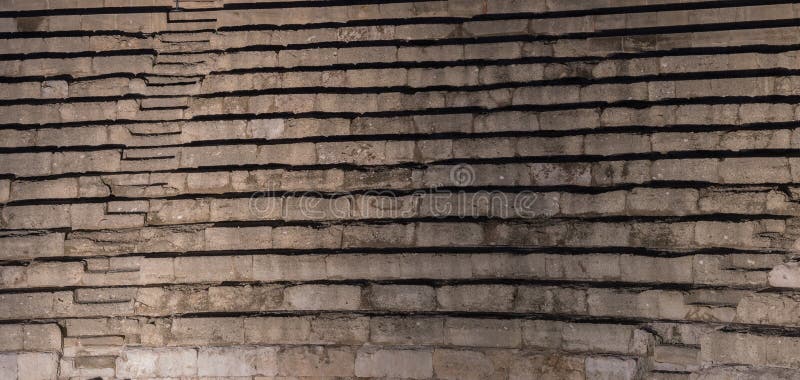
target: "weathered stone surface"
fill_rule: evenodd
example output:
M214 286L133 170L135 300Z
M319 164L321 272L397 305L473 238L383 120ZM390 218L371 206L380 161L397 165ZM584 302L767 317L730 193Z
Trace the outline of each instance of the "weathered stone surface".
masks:
M137 348L124 350L116 362L117 374L124 377L167 377L196 376L198 369L198 354L195 349L179 348L149 349Z
M265 376L273 376L277 374L277 349L271 348L230 347L232 348L201 348L198 352L197 360L198 364L198 376L252 376L256 375Z
M373 318L370 322L370 338L372 342L379 344L425 344L436 345L444 343L444 320L440 318L396 318L387 317L383 318Z
M598 379L620 379L631 380L636 378L637 374L637 364L635 360L631 359L626 359L602 357L590 357L586 359L586 374L587 378Z
M375 351L362 350L357 353L355 365L355 375L361 377L379 377L402 378L422 379L431 377L433 373L432 354L430 351L418 350L392 350L384 349Z
M435 303L436 293L433 288L427 286L405 285L377 285L369 288L369 301L373 308L389 310L430 310L436 307Z
M494 347L518 347L521 342L521 337L519 321L515 320L471 320L465 319L453 318L445 321L445 337L447 343L459 346Z
M354 366L356 355L353 351L347 348L343 348L320 346L302 346L300 347L286 347L281 349L278 353L278 362L279 374L283 376L341 376L339 377L355 376L355 370Z
M3 254L3 259L25 259L39 257L60 256L64 254L64 243L65 235L62 233L43 233L45 234L15 235L9 235L0 237L0 250Z
M524 0L330 3L137 0L14 0L1 3L0 100L0 379L178 378L611 379L661 379L798 378L800 269L794 253L800 246L800 171L797 97L800 93L798 5L783 2L724 4L699 0L551 1Z
M39 353L28 352L17 354L16 360L17 362L17 378L22 379L52 379L58 377L58 356L54 353Z

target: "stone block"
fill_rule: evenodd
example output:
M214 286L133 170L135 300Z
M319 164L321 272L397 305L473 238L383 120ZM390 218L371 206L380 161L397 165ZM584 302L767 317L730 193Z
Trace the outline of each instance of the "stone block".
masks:
M64 245L65 235L62 233L47 233L43 234L17 235L9 235L0 237L0 257L6 260L21 259L28 259L38 257L51 257L64 255Z
M58 378L58 371L59 367L58 354L52 353L25 352L16 354L17 364L17 377L9 377L12 378L38 380L46 380Z
M481 225L474 223L418 223L416 229L416 245L422 247L451 246L468 246L481 245L484 241L484 233Z
M355 376L355 370L354 366L356 358L356 353L347 347L309 346L303 346L291 347L282 347L278 353L278 361L279 375L283 376L320 377L330 376L337 377L351 377Z
M585 371L585 361L584 357L578 356L570 356L562 354L521 353L514 357L509 369L509 379L542 378L565 379L587 379Z
M23 348L27 351L37 351L60 352L62 347L62 335L61 330L57 324L42 324L38 325L30 324L28 325L23 325Z
M243 320L238 318L228 318L221 317L217 318L177 318L173 320L170 328L169 333L166 337L168 343L172 345L202 345L209 346L238 344L243 343L244 339Z
M116 365L117 376L134 378L145 377L168 377L197 376L197 350L190 348L128 348L123 351L120 357L117 358Z
M145 225L145 218L143 214L109 214L107 211L107 204L103 203L88 203L84 204L74 204L70 206L71 225L73 229L117 229L141 227Z
M373 285L367 291L367 297L373 309L380 310L428 311L436 309L436 292L432 287L419 285Z
M341 246L345 248L387 247L409 247L414 246L415 225L411 224L387 224L385 225L348 225L344 228Z
M377 350L362 349L357 353L355 364L355 374L359 377L374 377L423 379L430 378L433 374L433 365L432 352L428 350L377 349Z
M197 357L198 366L197 373L200 376L225 376L229 377L236 376L273 376L277 374L277 349L273 347L203 347L198 350Z
M438 345L444 343L444 319L440 318L416 317L412 318L394 317L375 317L370 320L370 339L373 343L395 345L406 345L415 344Z
M699 195L697 190L691 189L665 189L635 188L626 196L626 208L629 212L642 215L684 215L697 213Z
M652 350L653 338L646 334L639 334L634 326L614 325L584 324L572 323L562 326L562 346L564 350L580 352L616 353L632 355L647 355L648 349Z
M767 362L767 340L763 337L751 335L743 333L728 333L719 331L710 333L702 338L700 344L701 350L700 355L702 363L717 364L732 364L765 365Z
M277 227L273 229L273 248L294 249L336 248L342 247L342 228L338 226L332 226L325 228L319 228L295 226L288 226L284 227Z
M78 182L76 178L61 178L61 179L38 181L14 181L10 186L10 200L16 200L45 199L66 199L78 197ZM9 185L6 181L6 194L8 194Z
M521 328L518 320L480 319L450 318L445 321L445 340L447 344L459 346L488 347L519 347L521 343Z
M586 379L607 380L617 379L622 380L632 380L637 378L638 368L637 361L633 359L629 359L609 357L586 357Z
M514 287L505 285L460 285L458 286L446 286L436 289L436 297L440 310L455 311L482 312L498 312L512 310L515 291Z
M277 344L300 344L308 341L311 331L311 317L260 317L258 318L246 318L244 321L245 343L266 345Z
M727 158L720 161L719 166L720 179L726 183L742 183L746 184L761 183L786 183L792 180L788 159L776 157L769 157L765 158Z
M560 212L565 215L575 216L578 215L616 215L623 214L625 210L626 196L626 192L622 191L613 191L596 194L561 193L559 201Z
M286 288L284 301L287 308L293 310L357 310L362 308L361 293L361 288L357 286L347 285L299 285Z
M229 312L247 310L268 310L279 309L282 303L283 297L283 288L278 285L259 285L257 286L246 285L242 286L215 286L208 289L208 310L225 311Z
M484 352L469 350L447 349L436 349L433 354L433 361L434 371L438 378L444 379L461 380L477 380L489 378L496 374L495 364ZM498 372L505 368L497 368Z
M592 178L591 166L583 163L535 163L529 165L532 184L538 186L551 186L568 185L587 186L591 184Z
M268 249L272 247L272 227L211 227L204 230L204 242L206 250L234 251L232 250L245 250Z
M11 206L5 207L0 218L0 226L10 229L26 229L49 228L64 228L70 226L70 205L66 204L59 204L57 205L33 205Z
M17 353L0 353L0 377L7 379L18 379L18 368Z
M365 317L320 316L312 320L309 341L314 344L329 344L358 345L366 343L369 339L370 328L369 318Z
M638 135L636 134L621 134L597 134L587 135L585 139L585 153L589 155L608 156L618 154L645 153L651 152L650 136L645 134Z
M253 257L253 273L254 279L261 281L307 281L322 280L327 278L326 262L324 255L259 255Z
M698 181L715 183L719 181L718 170L719 160L713 159L688 159L684 160L672 159L657 160L652 163L651 174L653 180L674 181Z
M0 344L0 352L18 351L22 351L24 338L23 329L24 325L18 324L9 324L0 326L0 336L4 336L4 340Z
M178 257L174 259L174 267L175 279L182 282L186 281L197 282L203 281L207 282L228 281L246 281L252 278L252 256L192 256L188 257Z

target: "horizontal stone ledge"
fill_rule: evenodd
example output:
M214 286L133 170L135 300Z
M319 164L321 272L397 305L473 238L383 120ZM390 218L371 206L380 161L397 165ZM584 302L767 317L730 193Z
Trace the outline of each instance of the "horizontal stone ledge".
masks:
M265 145L325 141L390 139L433 138L440 140L491 137L537 137L541 141L556 141L583 138L588 135L640 134L665 137L652 147L658 150L706 150L724 147L731 149L769 147L774 144L759 145L736 140L736 136L777 134L779 130L792 132L797 105L785 103L744 103L711 105L657 105L641 109L616 107L545 111L519 111L497 110L483 114L471 113L454 113L404 116L329 118L287 117L276 118L244 116L240 119L199 121L169 121L104 123L95 125L55 124L16 129L0 129L0 148L12 152L28 147L46 149L58 146L65 150L118 145L132 148L197 146L225 140L260 142ZM693 144L675 144L668 137L686 137ZM709 136L708 141L701 141L700 136ZM784 142L781 147L793 146Z
M619 7L608 7L602 2L586 4L582 3L576 4L566 1L556 1L545 4L533 3L522 3L502 0L490 4L486 11L493 13L518 12L543 13L558 12L590 12L595 13L599 11L619 12ZM70 3L55 3L42 8L40 4L22 2L0 7L0 11L6 12L10 15L35 15L39 12L51 11L46 14L57 14L61 12L80 13L87 8L79 8ZM227 0L220 2L225 9L234 10L260 9L267 8L298 8L297 4L292 4L292 0L283 4L277 5L272 1L249 1L245 2ZM640 10L656 9L661 10L665 7L674 8L683 8L688 4L693 9L699 6L703 8L703 0L696 0L676 2L668 2L654 6L646 1L638 0L622 8L628 12L634 8ZM173 7L175 3L165 0L160 0L156 2L137 0L130 3L130 7L137 8L153 6ZM470 6L454 2L444 7L438 7L462 15L469 14ZM346 5L346 2L326 1L302 5L306 7L325 7ZM117 7L109 7L101 6L88 9L91 10L104 11L112 10ZM726 4L713 4L714 7L726 7ZM364 4L373 6L381 4L380 2ZM185 5L190 7L198 5Z
M666 82L651 86L643 82L632 85L612 84L528 87L495 89L490 91L423 91L411 94L398 92L347 94L322 93L316 94L253 94L245 96L225 96L206 98L189 98L187 108L140 109L139 99L129 99L76 103L3 105L0 110L4 110L0 123L18 130L36 124L48 125L81 123L108 124L117 121L125 123L132 121L195 121L241 119L252 117L264 118L343 117L382 117L439 114L516 111L530 111L541 112L604 108L643 108L659 106L704 106L724 104L784 103L796 100L797 96L786 87L797 79L783 78L750 78L747 82L761 89L744 93L742 87L730 88L740 79L701 80Z
M130 347L121 351L115 362L108 362L109 367L116 367L116 373L123 377L185 377L201 375L277 375L300 376L299 378L328 376L347 377L383 377L421 379L432 378L434 372L447 376L462 376L468 373L491 374L495 372L508 372L513 376L527 376L533 370L550 375L567 376L586 373L592 376L603 376L623 374L633 376L639 369L639 359L631 356L609 357L588 353L584 354L531 352L527 350L496 350L485 353L478 349L421 348L399 347L377 347L300 345L302 346L243 346L192 348L142 348ZM103 372L95 370L93 374L114 374L114 368ZM463 360L470 360L472 364L464 368ZM511 366L502 358L509 358L514 362ZM316 363L313 367L307 363Z
M635 188L629 191L624 190L590 193L553 192L449 191L430 190L409 194L394 194L390 191L349 195L324 196L314 192L269 196L265 193L232 198L160 199L85 203L7 204L4 209L5 220L0 223L0 227L7 230L68 228L72 230L96 230L210 223L248 222L253 228L259 221L265 226L289 223L301 225L305 222L369 223L380 222L407 223L435 219L443 221L465 220L475 222L503 221L507 223L553 220L557 223L583 220L597 222L680 222L703 221L744 222L800 216L800 209L787 194L779 190L730 193L726 191L660 188ZM47 219L36 218L43 213L48 215ZM669 208L663 204L664 199L669 201Z
M189 53L184 56L202 55L213 63L199 65L210 72L229 70L248 70L266 66L287 69L325 66L342 67L365 65L410 64L417 62L497 62L521 60L553 61L559 63L590 59L615 58L622 52L629 59L666 57L704 54L723 55L728 52L771 54L796 50L797 38L783 38L783 33L775 37L776 31L787 29L786 36L796 36L797 27L761 31L757 29L731 33L742 33L739 45L713 46L701 51L687 51L674 45L677 38L686 39L686 48L697 47L708 41L698 37L710 32L672 35L662 47L622 46L636 43L632 38L624 37L614 46L607 45L611 37L563 40L552 46L540 41L528 42L532 37L508 36L506 40L521 40L514 42L496 42L496 37L461 39L447 39L447 33L434 40L430 40L433 30L398 40L368 40L383 35L382 29L375 29L367 33L355 27L354 34L366 36L366 40L358 42L362 47L350 47L352 43L343 44L338 48L332 48L331 42L324 43L325 49L307 42L305 33L294 35L278 32L247 32L238 37L233 33L209 36L213 40L219 37L219 48ZM119 38L126 38L126 49L152 49L160 46L156 40L131 37L92 36L88 37L66 37L38 39L0 40L0 45L7 51L26 48L32 49L30 54L17 54L30 59L26 61L6 61L2 74L22 77L66 75L73 77L115 74L121 67L127 72L155 72L151 55L130 56L126 66L121 60L126 57L85 57L95 55L94 51L108 51L117 47ZM69 65L70 71L60 72L58 63L64 66L64 58L71 58L77 61ZM36 47L50 40L59 41L60 45ZM59 51L60 46L76 46L77 51ZM607 77L609 71L608 65L600 65L604 68L597 73ZM683 70L695 71L701 66L681 65ZM415 40L419 44L436 41L436 46L415 46ZM248 43L253 39L263 42L257 46ZM335 60L324 54L336 51ZM342 37L333 32L331 38L335 41ZM758 36L768 31L769 38ZM180 60L181 55L174 55L174 59ZM87 47L98 46L87 52ZM69 38L77 39L74 44Z
M158 32L167 30L166 12L151 13L92 14L40 16L39 21L31 23L30 20L37 20L37 17L2 17L3 23L0 31L3 35L10 36L20 33L29 33L60 34L78 31L112 31L116 34L139 35Z
M450 192L490 190L499 191L524 187L528 190L546 192L555 191L600 192L616 190L629 190L637 186L705 189L717 186L720 190L752 187L760 185L776 188L787 184L791 190L794 179L786 178L784 158L751 158L703 159L680 159L585 162L491 163L475 160L466 167L457 163L414 168L402 166L386 166L338 167L334 165L280 168L268 165L213 167L200 170L183 169L174 171L106 174L58 175L0 180L0 202L41 199L102 198L111 196L122 199L144 200L188 195L250 193L257 193L259 197L287 192L352 193L366 193L370 191L390 191L404 194L419 189L431 191L437 189ZM721 162L731 169L739 165L758 167L772 167L781 175L761 179L726 171L723 178L719 169ZM461 180L456 180L451 174L457 171L470 171L474 173L468 186ZM23 154L29 164L39 155ZM796 159L789 159L789 167L794 166Z
M24 82L0 85L10 95L0 100L0 106L74 104L131 100L138 102L143 110L171 107L190 107L192 99L232 98L265 95L283 96L317 94L338 94L350 96L387 93L412 94L431 91L494 91L502 89L512 89L577 85L599 91L606 87L630 86L632 90L642 92L637 87L641 82L657 89L649 89L646 97L638 96L622 99L611 97L610 101L630 100L657 101L698 97L724 96L701 87L725 86L732 80L751 81L757 80L780 81L779 85L788 85L799 80L794 75L800 73L797 69L777 69L733 71L722 70L699 73L668 75L645 75L637 77L605 77L600 79L577 77L546 79L542 73L544 66L512 65L500 67L465 67L453 69L366 69L311 73L303 72L299 75L280 73L243 74L211 76L187 88L162 94L162 90L149 88L143 79L113 78L93 81L88 84L70 84L64 81ZM584 103L599 101L594 95L581 94L578 100ZM775 95L790 96L789 92L778 90ZM704 82L692 89L691 82L696 80ZM387 76L395 79L386 81Z
M574 353L599 353L638 356L647 354L648 346L653 346L653 336L641 329L641 325L619 325L596 323L514 319L481 319L442 317L416 317L319 315L315 316L216 318L151 318L156 331L143 325L144 320L127 319L128 329L118 330L98 320L67 320L67 333L92 334L100 336L112 333L132 342L139 338L136 348L180 347L202 345L221 348L232 345L283 346L321 345L332 348L350 345L371 344L383 349L392 348L408 349L412 347L438 349L480 349L484 347L559 349ZM83 343L92 345L94 337L65 337L65 357L80 349Z
M406 173L395 178L403 182L412 181L423 187L527 185L531 186L641 184L657 181L703 182L729 184L789 184L797 182L797 173L792 169L800 163L797 149L769 149L770 145L788 144L789 135L769 132L754 132L754 136L776 137L770 142L758 144L761 149L702 151L650 152L651 139L635 135L590 135L586 145L576 137L565 138L564 151L583 150L572 155L548 155L560 147L531 147L525 143L540 144L547 140L540 138L491 138L485 140L497 142L497 147L479 139L452 140L444 152L436 153L444 141L433 140L426 145L424 141L378 141L310 142L266 145L246 144L143 149L110 149L83 151L12 153L0 154L0 172L24 181L38 181L70 178L82 173L95 178L96 191L108 194L111 189L100 186L104 178L137 178L141 182L146 174L168 179L171 175L185 178L192 173L228 171L240 173L246 178L252 173L277 173L281 170L340 173L353 172L369 173L379 171ZM635 145L637 152L615 154L616 145ZM278 184L265 182L262 186L251 185L256 191L271 190ZM744 173L736 168L743 167L762 167L768 170ZM655 144L665 148L678 144L668 138ZM501 168L509 177L486 172L490 168ZM468 178L460 179L450 176L455 171L465 171ZM622 173L615 173L616 167L630 169ZM730 141L730 148L736 149L738 141ZM132 159L123 155L146 157L141 159ZM145 182L130 185L149 185Z
M227 88L213 79L228 76L245 79L259 73L258 79L281 83L283 88L304 87L301 83L320 83L319 73L342 76L348 71L352 77L362 72L376 74L408 71L408 84L412 87L424 87L427 79L437 80L436 84L459 84L498 83L502 73L512 78L525 78L530 81L572 78L611 80L616 77L632 78L653 75L712 73L727 71L793 69L798 65L790 59L797 54L797 45L773 46L760 51L756 48L740 47L727 52L724 47L709 52L665 51L640 54L631 53L623 57L600 57L596 56L552 57L532 56L496 59L481 59L445 54L453 50L459 50L457 45L441 46L441 58L434 55L414 57L411 50L402 52L394 62L385 61L375 62L365 61L342 63L332 61L318 62L312 50L292 53L315 59L303 60L303 65L285 65L283 61L293 57L290 53L273 51L267 46L258 45L249 50L225 52L187 53L186 57L201 56L214 62L204 80L212 83L204 85L205 92L215 92L214 88ZM154 74L131 72L130 67L119 66L127 71L109 72L102 75L24 76L2 78L7 88L18 88L32 98L38 92L29 87L33 81L63 80L73 88L66 93L72 97L93 95L85 83L121 87L117 90L125 90L122 79L132 80L131 91L144 90L136 79L154 84L162 84L154 80ZM30 56L31 62L47 58L47 54L53 54L53 58L67 59L96 54L92 51L84 53L39 53ZM377 83L372 77L350 81L358 87L370 87L365 83ZM142 49L114 52L120 55L141 55ZM244 62L229 62L238 57ZM115 89L103 88L106 93ZM442 78L447 73L451 78ZM180 55L173 58L180 61ZM194 76L199 80L203 75Z
M211 67L204 63L200 66L211 71L245 69L269 65L290 67L402 62L475 60L482 61L548 57L561 60L610 57L622 54L633 57L675 56L676 40L684 39L687 50L706 46L707 50L695 51L694 54L723 53L727 50L773 53L778 49L782 51L797 45L797 27L786 28L742 30L734 33L734 42L726 44L727 48L718 44L708 46L707 32L675 34L661 44L642 46L635 41L638 36L559 40L554 45L543 41L523 42L494 42L497 37L452 40L452 45L414 46L412 42L394 41L376 41L377 46L352 47L330 48L321 49L304 43L306 36L301 36L297 43L286 45L286 36L274 37L281 41L278 45L249 45L244 42L224 50L212 50L208 53L224 53ZM102 75L116 73L124 66L126 72L145 73L155 73L152 56L139 56L79 57L67 60L51 58L30 59L23 66L22 61L7 61L0 71L2 76L56 76L60 75L81 76ZM275 52L258 52L259 49L282 50L282 58ZM269 35L259 36L259 40L268 41L273 37ZM685 49L679 49L677 55L686 55ZM426 34L421 38L431 38ZM519 37L515 39L531 40Z
M723 379L730 378L741 377L748 378L746 377L756 378L768 376L779 378L790 378L798 375L798 370L789 368L762 366L734 365L709 365L693 373L700 377L719 378Z
M322 137L287 139L252 138L244 135L269 135L272 129L281 134L285 121L278 119L263 123L249 122L245 132L243 122L232 124L232 139L225 140L225 132L213 131L209 128L224 126L225 122L199 124L206 130L194 130L195 138L208 140L180 144L122 147L106 144L107 138L100 137L97 145L87 145L87 140L74 147L53 146L0 148L0 156L12 160L21 155L42 159L49 157L107 155L109 160L115 151L119 156L119 171L135 171L150 167L160 171L226 165L236 161L239 165L270 164L293 164L298 166L348 164L362 165L439 164L449 162L473 163L482 159L499 159L494 162L555 161L606 161L615 160L715 158L797 156L800 151L800 128L720 131L674 132L668 130L631 132L624 130L618 131L578 130L562 136L543 136L533 131L500 132L456 133L420 135L411 130L412 135L342 135L338 138ZM77 140L82 134L89 138L107 132L106 128L85 128L66 130ZM53 142L64 134L63 130L45 130L36 131L37 138ZM298 151L306 155L289 161L270 158L271 150L280 153ZM142 140L131 131L112 127L120 140ZM461 128L472 129L473 119L466 117L440 120L465 123ZM0 133L22 139L32 136L33 132ZM214 152L210 159L196 152ZM171 133L162 137L174 140L179 136ZM342 150L358 153L348 158ZM231 158L231 154L240 154L238 161ZM486 119L479 118L475 123L483 123ZM87 166L84 171L92 171L93 167Z
M0 356L4 352L24 351L27 352L51 352L62 353L62 332L58 324L51 323L45 324L6 324L0 325L0 335L3 339L0 343Z
M499 9L492 6L485 9L481 4L452 4L432 3L428 7L418 8L414 3L385 3L359 6L338 5L306 8L293 8L287 18L287 11L282 9L250 9L245 12L227 11L219 9L187 13L169 13L165 12L120 14L110 17L104 14L53 15L45 16L45 22L33 25L19 24L16 18L8 18L12 21L1 30L6 33L23 32L60 32L78 30L118 30L126 32L151 33L177 29L167 24L174 17L190 18L184 21L206 22L209 27L223 30L240 29L296 29L311 28L337 23L361 25L365 23L394 23L399 19L434 19L451 18L455 21L469 21L466 33L472 34L491 33L512 28L544 35L562 33L599 32L624 28L640 28L644 26L664 27L689 25L710 19L717 23L745 22L758 20L790 17L796 12L791 4L774 4L759 6L743 6L732 9L741 9L744 13L719 13L712 9L697 9L673 11L659 10L666 16L653 20L652 16L647 14L647 8L643 8L641 13L630 13L623 23L615 22L619 15L612 14L591 15L560 18L568 23L555 23L552 18L525 20L480 20L473 17L489 12L504 10L502 4ZM531 17L525 12L512 12L519 17ZM577 28L572 25L592 25ZM78 26L74 19L78 16ZM688 16L698 15L696 19Z
M336 62L329 66L305 66L299 72L276 61L274 67L264 66L227 70L223 67L215 68L214 72L198 80L197 84L187 89L190 94L207 96L211 94L269 89L276 91L301 91L305 88L316 88L319 92L334 87L331 91L356 91L360 89L405 87L413 89L443 86L497 86L511 83L550 84L577 82L587 85L596 82L629 82L633 81L681 79L697 75L705 75L704 80L716 75L721 78L752 76L766 76L772 70L775 77L788 75L800 65L786 57L795 51L772 54L742 53L711 55L692 55L602 60L597 63L597 58L550 63L529 62L531 59L519 59L500 65L491 60L478 65L471 60L455 61L430 61L424 62L398 61L396 67L391 67L391 63L375 63L379 68L337 68ZM71 97L80 100L92 97L129 96L160 96L163 89L148 87L148 74L108 73L100 77L52 79L31 77L0 84L0 88L5 90L2 100L19 102L45 99L69 101ZM240 54L251 58L276 59L274 52L249 52ZM222 65L225 57L209 57Z
M755 291L697 289L692 291L632 288L567 288L559 286L509 285L457 285L434 287L415 285L334 285L301 284L297 285L227 286L162 288L158 287L134 288L126 300L120 299L115 302L92 302L84 296L77 298L76 291L9 293L0 294L0 299L6 304L20 306L0 312L0 319L9 321L62 318L190 316L195 317L220 316L251 316L264 314L289 315L325 312L340 312L384 315L388 313L460 317L473 315L511 320L522 318L599 318L624 319L630 322L670 322L690 321L744 327L753 325L738 323L739 313L736 305L744 298L753 295ZM105 290L94 289L96 295L126 291L131 288L110 288Z
M19 351L15 352L0 353L0 373L4 378L15 379L29 378L52 379L57 378L59 371L59 354L50 352L32 352Z
M564 15L557 13L550 17L539 19L535 13L530 23L519 20L490 20L486 21L475 19L467 24L473 27L466 29L474 34L521 28L532 33L545 35L563 33L597 32L627 28L660 27L691 25L698 22L715 23L743 22L767 19L791 18L797 12L791 4L774 4L750 6L746 5L732 9L741 9L744 15L734 12L720 14L717 9L659 10L658 14L663 17L653 17L644 7L641 12L629 13L621 22L618 15L611 14L589 15ZM383 4L372 9L373 13L357 21L348 16L346 7L306 8L293 9L293 18L280 17L287 11L279 9L253 9L243 14L228 12L208 11L208 17L219 17L218 25L221 30L246 29L253 25L254 29L310 27L317 24L374 21L382 17L388 20L411 16L420 16L411 4ZM492 7L485 9L479 4L460 4L461 16L468 17L487 13ZM455 15L440 5L438 10L421 15L425 17L451 17ZM518 17L527 17L526 12L513 12Z
M79 7L78 4L68 2L51 4L32 2L17 2L13 1L0 6L0 11L6 12L10 15L17 15L22 16L30 14L35 14L40 11L66 11L79 11L85 9L101 11L107 11L117 9L120 7L106 6L101 2L94 3L100 6L86 7ZM134 8L139 8L157 6L171 7L175 4L168 0L133 0L128 2L128 6L123 9Z
M793 353L800 343L797 337L775 336L767 336L756 334L717 331L703 337L701 344L701 351L700 356L703 361L715 365L746 365L789 368L798 369L800 365Z
M79 262L90 257L105 258L131 258L141 256L153 258L197 257L227 255L252 255L337 254L413 254L434 252L438 247L418 247L390 248L377 246L342 248L277 248L209 250L191 250L199 246L191 246L187 250L166 252L162 249L150 247L143 249L130 248L115 250L106 249L93 253L76 250L74 240L91 238L94 233L75 232L66 246L71 250L65 253L64 232L43 233L41 230L10 235L6 234L1 241L4 247L14 248L15 255L6 255L2 261L11 267L39 258L45 261ZM774 248L748 249L724 247L677 248L597 246L573 246L566 248L559 246L473 246L449 247L446 252L455 254L474 253L503 253L512 252L520 254L545 253L559 254L572 253L578 254L597 253L614 254L619 253L647 257L677 258L695 255L710 255L709 257L724 255L733 255L739 257L746 257L755 253L766 254L773 258L777 255L788 255L792 250ZM163 234L159 229L147 228L149 233ZM713 266L721 265L719 260L709 260L708 263ZM182 232L188 232L194 226L185 226ZM761 281L756 274L754 281ZM178 234L168 237L182 237ZM753 280L746 276L748 282ZM762 261L754 260L756 264Z
M225 281L257 284L261 282L325 281L345 283L349 281L369 281L434 284L438 281L486 282L496 278L501 282L547 281L583 284L608 282L626 285L687 287L732 287L738 289L762 288L767 286L769 272L771 286L800 287L780 280L796 272L781 254L754 253L716 254L687 252L681 256L669 257L627 253L595 253L590 250L567 249L564 253L543 252L510 254L501 249L497 252L477 253L399 253L385 252L363 253L321 253L295 252L288 254L261 252L257 254L241 252L223 255L162 257L129 256L85 258L75 257L59 262L34 262L23 265L9 263L0 269L3 274L0 284L3 289L130 286L135 285L164 285L170 283L198 284ZM252 272L237 272L236 276L221 278L217 273L200 270L206 265L225 267L240 260L252 264ZM198 269L193 276L180 269L176 274L175 262L185 267ZM580 266L583 262L593 263L592 267ZM28 244L35 247L36 242L31 240Z
M63 233L54 232L48 235L24 235L28 231L17 231L0 239L2 246L15 247L35 241L46 246L48 250L32 256L29 248L21 252L10 251L4 256L6 260L54 256L99 256L138 253L160 253L284 249L357 249L361 248L424 249L443 247L469 248L514 247L523 249L556 247L585 248L655 249L682 250L722 249L787 251L793 246L798 226L794 219L769 219L734 221L633 221L550 220L545 222L519 222L513 221L489 223L463 220L423 221L412 223L304 223L286 226L274 226L258 224L239 228L235 226L202 224L162 227L146 227L116 230L82 231L71 231L63 241Z
M579 186L564 184L537 185L512 183L494 185L476 183L469 186L442 183L438 186L420 183L404 178L413 171L408 168L395 168L382 173L384 181L351 183L350 180L359 177L363 180L369 178L370 172L340 170L336 169L298 171L272 170L192 172L187 173L173 172L151 179L149 174L118 174L98 177L90 175L52 179L32 179L0 180L0 192L7 193L0 201L8 206L28 206L50 204L95 203L108 203L108 212L120 214L142 213L149 212L149 202L200 199L219 202L240 202L246 198L262 199L308 197L328 199L364 197L390 197L402 199L410 197L431 197L442 194L443 198L467 201L466 194L475 194L475 198L508 195L509 199L526 194L559 193L590 197L613 192L631 193L635 191L642 196L649 193L668 192L671 188L677 194L696 192L709 199L756 199L756 206L734 204L722 205L712 202L695 210L731 214L736 214L748 209L757 215L765 215L773 211L789 216L793 207L785 202L792 202L796 198L792 193L795 187L778 184L747 184L668 180L633 183L598 184L594 186ZM268 178L272 181L271 187L237 183L239 175ZM149 187L161 186L155 179L171 185L172 191L142 191ZM776 203L761 208L765 196ZM102 190L90 191L90 185L111 187ZM316 185L306 180L326 181L325 185ZM494 167L499 171L516 163ZM695 213L690 209L685 214Z

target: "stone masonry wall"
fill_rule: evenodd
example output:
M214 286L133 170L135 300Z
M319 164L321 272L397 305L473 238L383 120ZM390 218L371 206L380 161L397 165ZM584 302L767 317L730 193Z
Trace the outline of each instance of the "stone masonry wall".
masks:
M455 380L582 379L800 379L800 244L800 4L781 0L0 0L0 379L451 379Z

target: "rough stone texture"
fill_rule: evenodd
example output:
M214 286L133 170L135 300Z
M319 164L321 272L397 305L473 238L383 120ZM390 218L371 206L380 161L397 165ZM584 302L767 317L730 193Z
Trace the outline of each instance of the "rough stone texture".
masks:
M697 0L281 1L259 0L0 0L0 359L0 379L299 379L358 378L423 379L800 379L800 263L800 158L800 105L799 5L789 2L713 2Z

